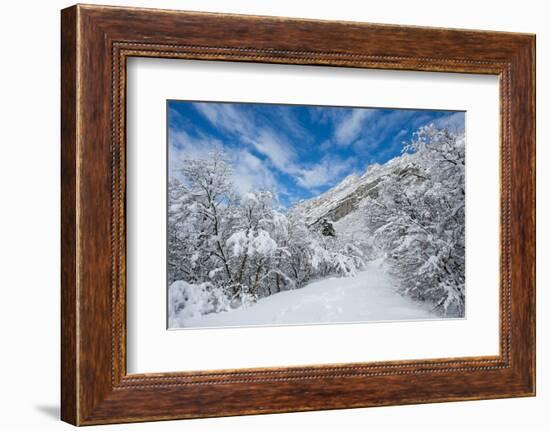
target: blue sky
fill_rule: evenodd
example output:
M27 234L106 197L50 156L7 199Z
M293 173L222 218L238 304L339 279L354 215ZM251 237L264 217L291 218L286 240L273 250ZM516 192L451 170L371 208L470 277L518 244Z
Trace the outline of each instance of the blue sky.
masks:
M465 112L374 108L351 108L316 106L178 101L170 100L167 105L168 120L169 167L171 176L183 158L204 158L213 148L223 148L228 154L233 167L235 184L241 193L256 189L271 190L276 192L282 205L288 206L297 201L313 197L329 189L351 174L363 174L369 164L385 162L401 154L403 146L420 126L431 123L454 130L465 130Z

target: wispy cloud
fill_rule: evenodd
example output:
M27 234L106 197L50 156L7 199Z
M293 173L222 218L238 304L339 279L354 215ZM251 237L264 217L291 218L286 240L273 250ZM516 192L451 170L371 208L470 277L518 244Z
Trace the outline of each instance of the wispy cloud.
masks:
M455 113L448 115L442 117L434 121L435 126L439 128L446 128L454 132L463 132L465 129L465 112L455 112Z
M307 168L301 169L298 175L297 181L300 186L310 189L317 188L324 185L333 185L336 181L340 179L343 174L348 172L353 168L354 164L352 160L340 160L337 158L326 158L319 163Z
M307 129L297 117L295 112L296 108L292 106L277 106L273 113L277 120L277 126L284 129L290 137L295 138L302 141L311 142L315 139L314 138L312 131Z
M247 138L257 151L267 156L276 168L285 173L293 174L299 169L296 164L296 153L293 148L286 139L275 132L267 128L258 130L257 135L251 138Z
M177 170L181 162L185 158L190 158L199 159L207 157L207 155L215 149L219 149L223 148L223 143L219 140L206 135L200 134L196 137L189 134L183 129L177 129L171 128L168 135L169 143L169 171L177 174Z
M276 193L280 191L275 177L269 168L262 160L245 150L241 150L235 154L233 179L236 186L240 193L244 194L253 190L268 190Z
M252 148L267 158L274 168L284 174L292 175L296 184L303 188L310 189L330 183L341 171L344 166L340 163L329 164L326 160L318 164L300 163L297 152L290 142L291 135L304 138L307 134L304 127L288 114L289 110L277 112L276 120L281 121L286 126L277 129L273 127L273 119L268 123L266 118L258 118L246 110L246 106L240 109L233 105L225 104L212 104L198 103L195 108L214 126L237 136L241 142ZM287 112L281 116L280 112ZM254 156L249 152L248 156Z
M200 102L174 102L169 107L170 170L174 170L184 157L202 158L215 148L222 148L228 155L233 166L235 184L242 193L255 189L271 190L284 197L287 203L312 196L336 184L344 177L354 172L363 171L368 163L382 163L400 154L404 142L410 140L418 127L433 122L438 126L460 131L464 126L464 112L363 108L287 106L279 105Z
M242 149L237 151L229 152L226 151L228 158L233 168L233 180L240 193L246 193L254 189L267 190L277 192L280 188L272 171L266 163L246 150ZM221 141L207 136L194 137L182 130L172 130L169 134L169 145L170 149L169 162L169 168L170 174L176 177L180 175L178 170L183 160L188 159L206 159L213 150L223 150L224 146Z
M360 135L363 130L363 127L366 120L374 115L376 111L375 110L359 109L350 110L349 114L344 117L336 126L334 136L336 143L342 146L346 146L354 142Z
M398 149L402 147L403 143L415 129L433 117L421 111L405 110L384 110L364 124L361 137L354 142L354 149L358 152L367 151L371 153L399 153Z
M196 109L210 121L214 126L231 133L236 133L246 135L248 135L253 132L254 124L252 116L248 116L243 110L234 105L226 103L221 103L217 104L211 103L195 103L194 105Z

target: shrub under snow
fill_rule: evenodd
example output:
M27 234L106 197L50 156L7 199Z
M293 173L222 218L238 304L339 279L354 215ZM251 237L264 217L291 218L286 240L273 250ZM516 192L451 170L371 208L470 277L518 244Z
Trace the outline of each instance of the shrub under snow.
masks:
M182 322L187 319L199 317L214 312L226 311L231 308L229 301L223 291L215 287L209 283L191 284L179 279L169 286L168 294L169 318L169 327L176 327L182 326Z

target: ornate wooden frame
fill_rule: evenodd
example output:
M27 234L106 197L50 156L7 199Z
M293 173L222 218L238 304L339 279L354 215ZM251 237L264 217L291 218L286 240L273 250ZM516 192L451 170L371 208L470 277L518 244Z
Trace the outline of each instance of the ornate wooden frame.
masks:
M535 35L232 15L79 5L62 10L61 44L62 48L62 113L62 319L61 334L62 344L61 419L76 425L375 406L535 395ZM492 357L466 357L429 360L256 369L130 375L126 374L125 327L125 94L126 59L131 56L335 66L492 74L500 76L501 136L501 180L500 355Z

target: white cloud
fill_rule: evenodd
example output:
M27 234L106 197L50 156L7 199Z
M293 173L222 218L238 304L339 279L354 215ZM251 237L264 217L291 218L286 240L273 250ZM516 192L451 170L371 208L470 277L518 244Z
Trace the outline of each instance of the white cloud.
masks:
M351 164L347 161L343 161L333 157L322 160L320 163L313 165L301 164L297 163L297 156L295 151L286 139L267 129L262 129L253 143L256 150L267 157L274 167L280 171L293 177L298 185L307 189L313 189L324 185L331 184L349 168Z
M287 191L285 185L287 180L294 182L296 186L314 193L324 186L332 186L356 167L356 160L351 158L344 160L337 156L344 146L347 154L360 154L364 159L375 150L378 158L398 150L409 131L430 120L430 115L419 115L418 111L404 110L382 111L378 109L362 109L336 108L332 109L312 108L310 115L314 123L331 125L333 129L332 136L317 144L316 150L328 155L324 159L315 161L307 154L302 154L303 147L296 147L295 143L311 145L314 136L311 131L305 128L289 109L272 110L268 113L260 113L244 105L225 103L193 103L197 111L223 135L221 141L207 135L188 135L180 125L170 131L170 171L184 158L202 158L215 148L225 149L229 154L234 171L234 183L242 194L254 189L271 190L281 195L298 193L291 185ZM464 112L454 112L435 121L436 125L453 129L464 129ZM290 176L283 181L278 181L280 173ZM388 148L377 148L383 143Z
M198 110L215 126L238 137L242 144L249 145L261 154L265 155L276 169L291 175L299 170L295 162L296 158L296 153L285 137L283 133L278 133L272 128L260 125L254 116L230 104L210 104L200 103L195 105Z
M354 109L336 125L334 136L336 143L341 146L346 146L350 144L358 138L362 131L365 120L372 116L376 112L375 110L361 109Z
M284 132L264 124L261 117L255 116L241 107L227 104L196 103L195 107L213 126L235 137L244 146L235 152L234 169L235 183L240 192L245 193L253 189L269 189L285 195L283 187L274 176L273 169L291 176L298 186L310 190L326 185L332 184L351 169L352 163L334 157L325 159L316 164L302 164L298 162L298 154ZM363 109L354 109L348 115L347 111L340 111L331 120L336 125L335 138L339 145L347 145L361 134L364 121L375 111ZM281 127L297 139L312 139L304 128L287 114L280 117ZM251 152L250 147L266 158L258 157Z
M208 154L216 148L221 149L223 146L220 141L207 136L198 138L191 136L183 130L177 130L171 129L169 133L168 152L169 150L169 176L178 176L177 170L183 159L199 159L207 157Z
M401 129L396 136L395 139L397 139L401 138L407 134L407 130L405 129Z
M250 139L252 144L257 151L265 155L273 164L276 168L285 173L291 174L296 172L298 169L294 161L296 158L296 154L294 150L284 138L282 138L269 129L261 129L256 137Z
M297 183L301 186L308 189L313 189L322 186L332 184L340 178L343 174L348 172L352 167L352 160L340 160L333 158L328 159L328 158L310 168L301 170L297 175Z
M237 109L234 105L226 103L196 103L195 106L197 110L207 118L214 126L230 132L247 135L251 134L254 128L254 122L252 117L248 115L241 109Z
M452 131L457 132L461 132L465 130L465 112L455 112L455 113L442 117L438 119L434 122L434 125L439 128L446 128Z
M234 183L240 193L244 194L253 190L269 190L274 192L278 191L279 186L271 171L262 160L245 150L238 152L233 163L234 170L233 175Z
M288 107L280 107L277 111L277 120L280 126L284 127L287 132L294 137L306 142L313 142L313 136L311 135L311 131L304 127Z
M266 163L246 150L242 150L231 153L226 152L233 169L233 181L239 193L243 194L253 190L269 190L276 193L281 191L271 170ZM223 144L218 140L206 137L194 138L182 130L178 131L171 130L169 144L169 176L178 178L180 175L178 169L183 160L207 158L209 153L216 149L223 149Z

